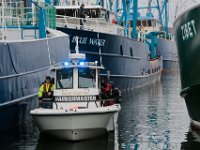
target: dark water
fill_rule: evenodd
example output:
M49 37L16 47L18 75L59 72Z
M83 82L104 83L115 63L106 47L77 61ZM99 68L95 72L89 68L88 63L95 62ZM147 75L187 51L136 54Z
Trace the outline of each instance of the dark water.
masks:
M178 72L165 73L163 75L161 82L131 91L123 92L123 99L121 105L122 109L119 115L118 124L118 130L114 133L100 137L96 139L78 142L70 142L56 139L41 135L35 126L30 121L20 127L16 127L2 132L0 132L0 150L115 150L119 149L126 150L176 150L183 149L187 150L200 149L200 137L197 132L190 130L190 124L188 115L184 100L179 96L180 88L180 81Z

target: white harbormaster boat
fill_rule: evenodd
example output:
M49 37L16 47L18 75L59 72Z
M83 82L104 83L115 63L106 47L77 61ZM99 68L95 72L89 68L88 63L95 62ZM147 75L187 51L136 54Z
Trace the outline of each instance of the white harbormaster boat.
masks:
M55 78L54 85L55 83L54 97L55 98L48 102L53 106L50 108L43 108L41 107L33 110L32 109L30 113L41 132L45 132L52 135L63 139L75 141L76 140L82 140L91 138L99 136L104 134L115 129L115 123L117 119L118 113L121 109L120 104L111 103L107 103L107 101L111 101L115 98L104 99L102 98L100 80L99 74L101 69L104 67L97 65L98 61L92 62L84 62L85 54L80 54L78 51L78 44L76 47L76 53L70 54L70 61L66 62L59 66L53 67L51 70L55 72Z

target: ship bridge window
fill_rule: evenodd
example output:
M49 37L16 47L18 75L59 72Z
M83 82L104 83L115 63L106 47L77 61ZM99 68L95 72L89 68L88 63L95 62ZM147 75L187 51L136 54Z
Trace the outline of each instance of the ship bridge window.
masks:
M147 21L146 20L142 20L142 24L143 26L147 26Z
M73 87L73 69L65 69L61 70L58 70L57 73L56 88L59 89L72 89Z
M152 20L152 26L155 27L156 27L156 21L154 20Z
M84 68L79 68L78 73L78 87L81 88L95 88L96 78L96 74L94 69Z
M98 9L92 9L88 10L88 16L91 18L99 18L100 16L100 10Z
M148 26L151 27L152 25L152 24L151 20L148 20Z
M55 10L57 11L57 15L68 16L73 17L77 17L79 13L78 10L79 9L58 9L60 10Z
M141 20L138 20L137 22L137 26L141 26ZM132 26L132 23L131 24Z

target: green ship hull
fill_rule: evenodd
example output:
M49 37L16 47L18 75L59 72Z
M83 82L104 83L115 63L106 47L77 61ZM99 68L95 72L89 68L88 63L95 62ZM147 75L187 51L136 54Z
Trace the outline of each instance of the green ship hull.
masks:
M174 24L174 26L176 34L176 39L178 52L179 62L180 71L181 83L182 87L181 96L184 97L187 107L189 115L193 124L198 126L200 129L200 18L200 5L198 5L192 8L191 8L180 15L176 20Z

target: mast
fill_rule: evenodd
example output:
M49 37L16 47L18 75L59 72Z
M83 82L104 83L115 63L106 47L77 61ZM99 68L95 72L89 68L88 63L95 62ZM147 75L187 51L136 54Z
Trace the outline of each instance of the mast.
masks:
M168 36L168 18L169 20L168 15L168 0L164 0L165 14L165 31Z
M4 2L6 1L2 0L2 39L6 38L5 35L5 9L4 11L5 7L4 9L5 5Z
M152 5L151 7L152 0L149 0L148 3L147 13L146 16L151 17L153 17L152 12Z
M138 7L138 0L133 0L134 4L133 2L133 14L132 18L133 16L132 21L132 38L135 39L136 39L137 35L137 29L136 31L137 21Z
M116 0L115 7L115 18L117 21L118 23L118 14L117 16L118 12L119 2L119 0Z

